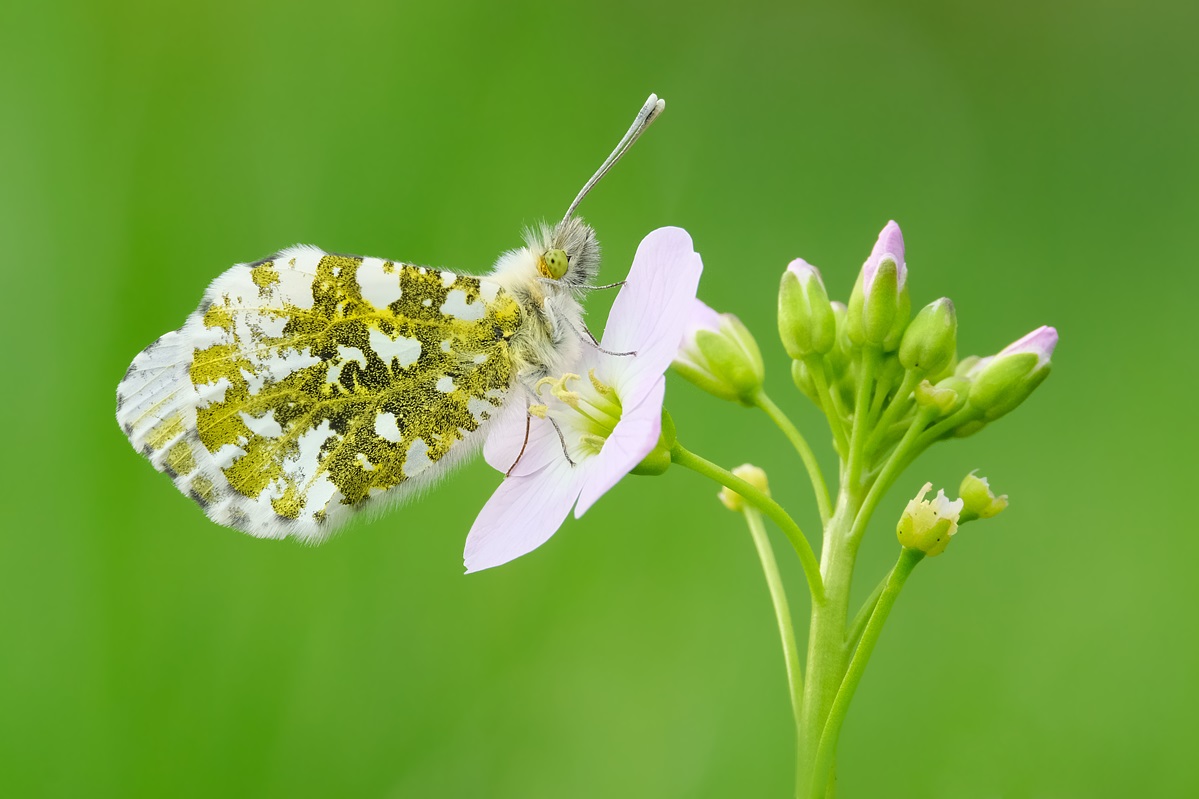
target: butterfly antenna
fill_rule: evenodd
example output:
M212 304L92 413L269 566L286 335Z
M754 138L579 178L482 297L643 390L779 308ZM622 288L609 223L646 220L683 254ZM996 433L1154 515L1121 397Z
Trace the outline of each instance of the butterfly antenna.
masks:
M620 159L659 116L665 108L665 101L655 94L651 94L637 115L633 123L616 147L581 190L569 207L562 222L569 220L580 203L589 192Z

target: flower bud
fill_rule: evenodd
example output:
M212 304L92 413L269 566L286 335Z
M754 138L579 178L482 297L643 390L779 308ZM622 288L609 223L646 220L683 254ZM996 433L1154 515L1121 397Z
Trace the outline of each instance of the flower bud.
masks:
M764 367L759 349L753 337L737 317L731 314L718 314L700 300L696 300L679 350L672 365L681 375L701 388L721 398L749 403L762 386L764 379Z
M880 234L870 256L864 264L850 298L848 309L847 328L851 342L857 346L868 345L880 347L885 351L893 351L898 347L910 314L910 301L906 284L907 272L902 234L897 224L891 220Z
M963 378L950 377L942 380L934 385L927 379L922 381L913 392L917 405L923 409L936 409L939 417L946 417L956 412L965 404L970 386L969 382Z
M896 387L902 383L905 371L896 354L890 353L882 358L877 367L876 379L882 386Z
M948 501L941 489L931 501L925 501L924 497L932 488L932 483L926 483L914 499L908 503L897 526L897 534L900 544L907 548L919 550L930 556L935 556L943 552L958 529L958 521L963 505L963 500Z
M769 496L769 487L766 473L762 469L751 464L744 464L732 470L733 475L747 482ZM742 496L725 486L718 494L720 501L730 510L737 512L744 510L745 502Z
M951 431L950 435L957 438L964 438L973 435L987 426L987 421L978 418L968 420L959 425Z
M836 326L831 305L819 271L802 259L796 259L790 263L781 280L778 309L778 321L780 337L787 352L795 361L811 355L824 355L832 349L836 335Z
M838 301L834 301L830 303L832 309L836 331L833 348L825 355L825 363L831 379L838 382L847 376L852 362L850 355L851 342L849 340L847 330L847 305Z
M1022 403L1049 374L1050 358L1058 340L1055 328L1043 326L1010 345L993 357L982 359L969 370L968 375L973 382L968 401L982 412L985 420L992 421L1007 413Z
M1002 512L1008 505L1007 495L996 496L989 486L987 478L977 476L973 470L964 478L959 489L960 499L964 504L959 523L980 519L990 518Z
M954 305L948 298L941 298L923 308L909 324L903 335L899 350L899 359L905 369L928 375L937 375L951 365L956 355L957 320Z
M805 362L800 360L794 360L792 363L792 374L793 382L799 390L819 407L823 406L817 389L809 368Z

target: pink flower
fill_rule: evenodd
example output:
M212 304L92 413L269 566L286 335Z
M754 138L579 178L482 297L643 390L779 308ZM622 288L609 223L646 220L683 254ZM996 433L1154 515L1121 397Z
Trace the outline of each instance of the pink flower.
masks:
M484 448L486 462L505 473L516 464L480 512L468 536L463 557L468 573L500 565L534 550L552 536L574 506L577 519L654 449L660 436L666 370L678 350L703 266L686 230L663 227L647 235L638 248L627 279L613 305L600 347L611 352L636 352L628 356L613 356L586 346L574 373L565 375L538 389L546 418L527 419L522 402L495 421Z

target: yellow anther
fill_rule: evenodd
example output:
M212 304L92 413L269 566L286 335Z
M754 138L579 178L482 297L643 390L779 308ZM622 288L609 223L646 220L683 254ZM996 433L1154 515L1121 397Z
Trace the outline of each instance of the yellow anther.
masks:
M599 394L604 398L612 400L616 399L616 393L614 389L598 379L593 368L589 372L589 377L592 385Z
M579 441L580 445L584 450L593 454L598 454L601 450L606 440L605 438L595 434L586 433L580 436Z
M546 418L548 411L548 406L543 404L535 404L529 406L528 411L529 414L538 418Z

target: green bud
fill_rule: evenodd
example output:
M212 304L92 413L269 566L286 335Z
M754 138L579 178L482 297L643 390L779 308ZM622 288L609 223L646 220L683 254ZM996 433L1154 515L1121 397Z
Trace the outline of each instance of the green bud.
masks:
M796 360L792 362L792 379L798 389L806 396L819 406L823 405L822 404L809 368L804 361Z
M788 354L795 360L801 360L811 355L824 355L832 349L836 336L836 325L831 305L819 271L802 259L795 259L788 267L781 280L778 309L778 321L780 337Z
M895 388L899 386L903 381L905 369L896 355L892 353L884 356L879 364L876 378L880 385Z
M936 375L952 364L956 354L957 319L953 303L947 298L940 298L922 309L908 326L902 338L899 350L899 359L905 368L926 375Z
M959 523L980 519L990 518L1002 512L1008 505L1007 495L996 496L990 488L987 478L977 476L973 470L962 482L959 491L960 499L964 504Z
M697 300L697 307L673 365L680 374L703 389L722 398L750 404L764 383L764 367L760 351L753 337L737 317L731 314L718 314Z
M836 381L841 381L848 375L852 362L850 354L851 346L847 330L847 305L838 301L834 301L830 303L833 314L836 330L833 347L825 356L825 361L831 380Z
M993 420L1009 412L1023 402L1048 375L1048 368L1037 369L1037 357L1029 352L989 360L981 365L974 378L970 395L970 402L982 411L986 419Z
M924 409L936 409L939 417L944 418L956 412L965 404L970 386L969 382L963 378L950 377L942 380L935 384L926 379L919 384L914 391L914 396L918 406Z
M961 438L967 437L981 431L988 423L981 419L973 419L964 422L952 430L950 434L954 437Z
M744 464L732 470L733 475L745 481L769 496L769 487L766 473L762 469L751 464ZM745 501L741 495L725 486L718 494L720 501L730 510L737 512L743 511L745 507Z
M924 552L927 556L935 556L943 552L958 529L958 521L963 505L963 500L948 501L941 489L931 501L924 500L924 496L932 489L932 483L926 483L914 499L908 503L897 525L897 536L902 546Z

